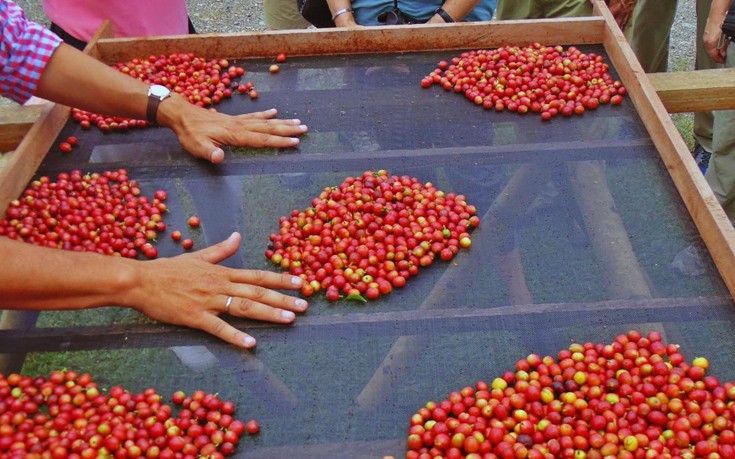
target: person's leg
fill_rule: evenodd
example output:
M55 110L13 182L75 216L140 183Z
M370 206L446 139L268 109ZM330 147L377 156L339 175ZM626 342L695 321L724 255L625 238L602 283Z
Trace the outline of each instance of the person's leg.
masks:
M496 18L501 20L514 19L529 19L563 17L572 17L591 16L593 10L589 0L499 0L497 9Z
M668 64L668 54L671 28L676 14L677 0L639 0L634 12L633 26L630 35L630 44L644 70L648 73L666 72Z
M562 1L554 0L545 0L544 5L544 17L550 18L559 17L576 17L591 16L593 12L592 6L589 0L566 0Z
M694 119L693 133L696 143L695 148L693 153L701 169L706 170L707 162L712 151L713 121L713 111L695 112ZM696 51L695 70L704 70L722 68L722 64L717 63L709 56L704 48L703 39L703 33L712 0L696 0L697 25L696 38Z
M496 15L496 19L501 20L526 19L535 18L539 17L540 11L535 6L535 0L499 0L497 6Z
M289 29L301 29L309 27L311 24L302 17L299 11L295 0L263 0L264 18L267 27L274 30Z
M721 205L732 222L735 224L735 110L720 110L714 112L712 148L712 155L705 177ZM726 68L735 68L735 44L730 44L727 51Z

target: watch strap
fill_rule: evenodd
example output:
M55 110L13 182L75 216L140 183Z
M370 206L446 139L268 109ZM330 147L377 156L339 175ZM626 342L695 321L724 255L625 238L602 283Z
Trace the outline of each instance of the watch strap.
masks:
M152 94L148 95L148 102L146 112L146 117L147 121L154 125L157 124L157 116L158 108L161 102L161 98Z
M171 95L171 91L164 86L158 85L153 85L149 88L148 95L148 102L146 110L146 119L152 124L158 124L157 119L157 115L160 103Z
M442 8L440 7L436 9L435 14L439 15L444 21L446 23L453 23L456 21Z

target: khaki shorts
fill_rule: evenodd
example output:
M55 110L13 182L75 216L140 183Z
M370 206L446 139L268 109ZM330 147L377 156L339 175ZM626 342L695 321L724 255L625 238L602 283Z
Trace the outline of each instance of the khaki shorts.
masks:
M296 0L263 0L264 14L265 25L270 29L276 30L287 29L301 29L309 27L310 23L303 18L299 12L297 7Z
M589 0L499 0L497 10L496 18L500 20L549 18L560 17L571 17L592 16L592 7Z

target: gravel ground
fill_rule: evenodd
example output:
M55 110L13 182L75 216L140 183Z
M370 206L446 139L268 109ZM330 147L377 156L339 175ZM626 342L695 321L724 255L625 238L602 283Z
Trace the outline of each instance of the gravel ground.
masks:
M262 0L188 0L187 5L192 20L199 32L206 33L230 33L265 29L262 11ZM692 69L694 64L696 24L695 13L695 0L679 0L677 15L672 30L670 53L670 68L678 70ZM16 0L19 5L24 8L28 17L37 22L48 25L49 20L45 17L41 4L41 0Z
M692 70L694 67L696 28L696 19L695 0L680 0L678 3L676 19L672 27L670 47L669 68L677 70Z

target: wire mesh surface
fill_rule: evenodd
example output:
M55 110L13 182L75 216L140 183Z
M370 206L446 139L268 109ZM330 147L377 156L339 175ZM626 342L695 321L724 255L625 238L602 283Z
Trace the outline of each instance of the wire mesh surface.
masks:
M77 134L81 142L70 156L52 149L38 172L42 176L75 169L98 171L125 167L149 195L159 187L168 191L167 227L183 229L190 214L200 215L203 227L189 231L199 248L218 242L237 229L245 235L242 248L223 265L275 270L264 254L269 234L278 230L278 217L308 206L319 192L363 171L382 169L432 182L442 190L465 194L483 218L473 235L473 246L449 263L437 261L402 288L371 303L326 302L320 294L310 299L310 310L289 327L231 318L227 320L258 338L257 350L245 353L200 332L154 323L130 310L113 307L94 311L40 313L20 329L0 331L0 351L10 356L7 372L46 373L61 366L91 373L102 385L120 384L133 391L152 386L162 391L204 389L238 402L243 417L260 419L263 433L240 446L236 457L378 457L403 454L409 416L427 401L444 399L451 390L498 376L531 352L550 356L574 341L611 342L617 334L632 329L661 331L668 342L681 343L685 356L707 355L713 373L724 381L733 379L732 299L705 251L705 275L687 278L670 267L675 254L700 238L630 100L578 116L542 122L537 115L487 112L459 95L436 88L422 89L418 81L455 52L290 58L278 75L270 75L267 61L240 61L261 95L256 101L238 95L218 106L220 112L239 113L277 107L281 118L298 117L311 128L298 149L275 151L229 148L225 163L216 166L194 159L182 150L172 132L158 128L106 134L68 123L58 140ZM520 274L533 298L531 303L520 301L507 280ZM162 256L178 255L182 250L166 236L156 244ZM521 274L507 258L516 249L521 261Z

